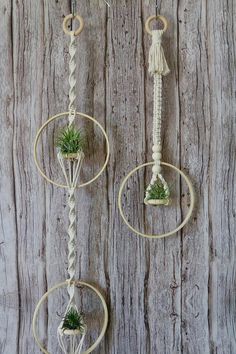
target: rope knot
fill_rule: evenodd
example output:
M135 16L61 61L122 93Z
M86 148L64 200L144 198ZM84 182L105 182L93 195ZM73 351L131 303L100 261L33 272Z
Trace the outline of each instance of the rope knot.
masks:
M152 44L150 48L149 55L149 71L152 75L156 74L163 75L167 75L170 71L167 63L165 57L163 49L161 45L162 36L163 34L163 30L153 30L152 33Z
M163 30L153 30L152 33L152 45L161 45L162 41Z
M75 118L76 113L75 109L70 108L69 113L69 125L70 127L73 123Z

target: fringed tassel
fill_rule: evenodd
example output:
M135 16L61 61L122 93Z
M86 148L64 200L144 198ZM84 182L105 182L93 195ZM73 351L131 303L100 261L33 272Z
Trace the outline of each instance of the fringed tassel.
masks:
M153 75L156 73L164 76L168 74L170 71L167 63L165 57L163 49L161 43L162 38L163 30L153 30L152 33L152 44L150 48L149 55L149 73Z

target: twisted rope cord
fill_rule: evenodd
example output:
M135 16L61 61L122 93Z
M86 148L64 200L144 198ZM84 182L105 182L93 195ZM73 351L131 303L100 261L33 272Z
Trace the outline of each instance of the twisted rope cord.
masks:
M74 176L73 173L73 167L69 162L69 186L70 184L68 204L69 208L69 224L68 233L69 237L68 246L68 270L69 278L70 282L67 289L70 297L68 307L75 304L75 297L74 299L75 291L75 286L71 283L75 278L76 253L75 250L76 224L75 205L75 201L73 181ZM75 36L73 32L70 34L69 55L70 53L69 68L69 107L68 105L69 113L69 127L73 124L75 117L76 111L75 107L76 93L76 51Z
M80 172L81 167L84 155L81 152L76 160L66 160L69 165L69 171L67 175L65 160L60 152L58 152L57 156L64 175L68 183L69 191L68 205L69 207L69 222L68 233L69 237L68 246L68 272L69 276L67 289L69 296L69 301L65 313L67 313L72 307L78 311L75 300L75 285L76 255L75 247L76 241L76 221L75 198L75 190ZM80 354L81 352L86 333L86 329L82 336L82 337L78 339L78 333L66 334L63 330L63 319L58 327L57 334L58 342L60 347L65 354ZM69 344L69 352L66 350Z
M69 212L69 222L68 233L69 237L68 246L68 267L69 281L67 291L68 289L69 299L68 310L71 306L75 306L75 285L74 285L76 266L76 253L75 249L76 245L76 222L75 199L75 190L79 176L84 154L81 152L77 160L73 161L69 161L69 196L68 200Z
M68 272L69 276L67 290L69 297L69 301L65 313L67 313L72 307L78 311L75 300L75 286L76 256L76 221L75 198L75 190L79 176L84 155L81 151L75 160L68 160L64 158L60 151L59 151L57 155L58 160L63 172L68 187L69 195L68 199L69 215L69 221L68 234L69 238L68 243ZM70 56L69 65L69 113L69 127L73 124L76 112L75 106L76 94L76 57L75 59L76 52L75 37L74 33L70 33L70 37L69 52ZM68 354L67 347L69 343L69 354L80 354L86 333L86 330L78 340L76 334L69 334L69 342L67 342L67 337L62 328L63 324L63 320L62 319L57 331L57 336L60 347L65 354Z
M75 304L75 287L73 283L75 279L76 254L75 249L76 227L76 222L75 203L75 199L74 188L70 188L69 191L68 205L69 207L69 224L68 233L69 237L68 246L68 267L69 281L68 288L67 288L70 299L69 300L68 308Z
M76 53L75 37L74 33L71 33L70 36L69 52L70 56L69 65L69 87L70 85L69 94L69 126L72 124L75 118L75 114L76 112L75 108L76 92Z
M152 177L148 187L146 193L145 199L147 200L149 196L149 192L152 186L158 178L159 178L166 192L166 195L169 196L169 188L167 183L161 173L161 160L162 156L161 152L162 148L161 139L162 109L162 76L169 74L169 69L165 58L163 49L161 45L161 41L163 33L163 30L153 30L152 33L152 44L150 48L149 57L149 72L154 78L153 101L153 146L152 148L153 152L152 156L154 163L152 170Z

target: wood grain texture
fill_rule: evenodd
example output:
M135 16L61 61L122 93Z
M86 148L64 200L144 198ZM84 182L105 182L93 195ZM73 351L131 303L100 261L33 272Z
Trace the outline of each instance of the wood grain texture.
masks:
M235 146L236 118L235 89L235 4L233 0L181 1L112 0L110 9L98 0L78 1L78 11L85 21L85 27L77 42L77 109L93 116L106 128L111 145L111 156L107 170L97 182L77 192L78 213L77 277L97 285L106 297L110 313L110 323L104 340L94 353L105 354L169 354L178 353L205 354L209 353L232 354L236 352L236 333L235 208ZM0 4L1 23L0 90L1 133L2 148L0 163L0 319L0 354L25 354L40 353L31 335L31 322L35 305L47 288L64 280L67 275L67 196L65 191L46 184L39 175L33 161L32 148L37 129L50 116L66 110L68 105L68 38L62 31L62 18L71 11L70 1L2 0ZM163 136L164 160L178 166L189 174L195 186L197 202L193 217L188 226L171 238L150 241L137 237L124 225L118 212L117 197L120 184L125 175L138 164L151 160L152 102L152 80L147 73L150 38L144 31L144 20L156 11L167 17L170 25L164 36L163 46L171 72L164 80ZM134 176L123 197L126 214L133 226L156 232L156 213L143 206L142 195L151 172L145 170ZM58 292L40 312L39 333L52 353L59 353L55 333L67 301L66 292ZM189 201L188 191L177 176L171 175L176 202L173 207L159 214L160 228L169 229L186 213ZM88 143L89 156L81 178L86 179L97 171L105 157L105 146L98 131L83 121L92 137ZM92 328L88 335L86 346L94 340L101 325L101 308L92 293L80 291L80 298ZM48 172L57 175L51 136L58 127L52 126L43 137L44 166Z

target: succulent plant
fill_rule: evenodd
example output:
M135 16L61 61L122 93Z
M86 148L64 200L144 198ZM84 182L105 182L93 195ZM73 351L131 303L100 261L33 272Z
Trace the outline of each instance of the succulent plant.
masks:
M169 194L168 191L166 191L163 185L163 184L158 181L155 181L150 187L147 194L147 200L160 200L167 199L169 198Z
M64 320L63 318L62 330L78 330L82 333L84 333L85 327L85 325L83 317L74 307L71 307L67 312L65 315Z
M63 155L75 154L83 151L85 144L85 137L81 129L77 129L72 124L71 126L64 128L59 134L56 140L56 146L60 151Z

